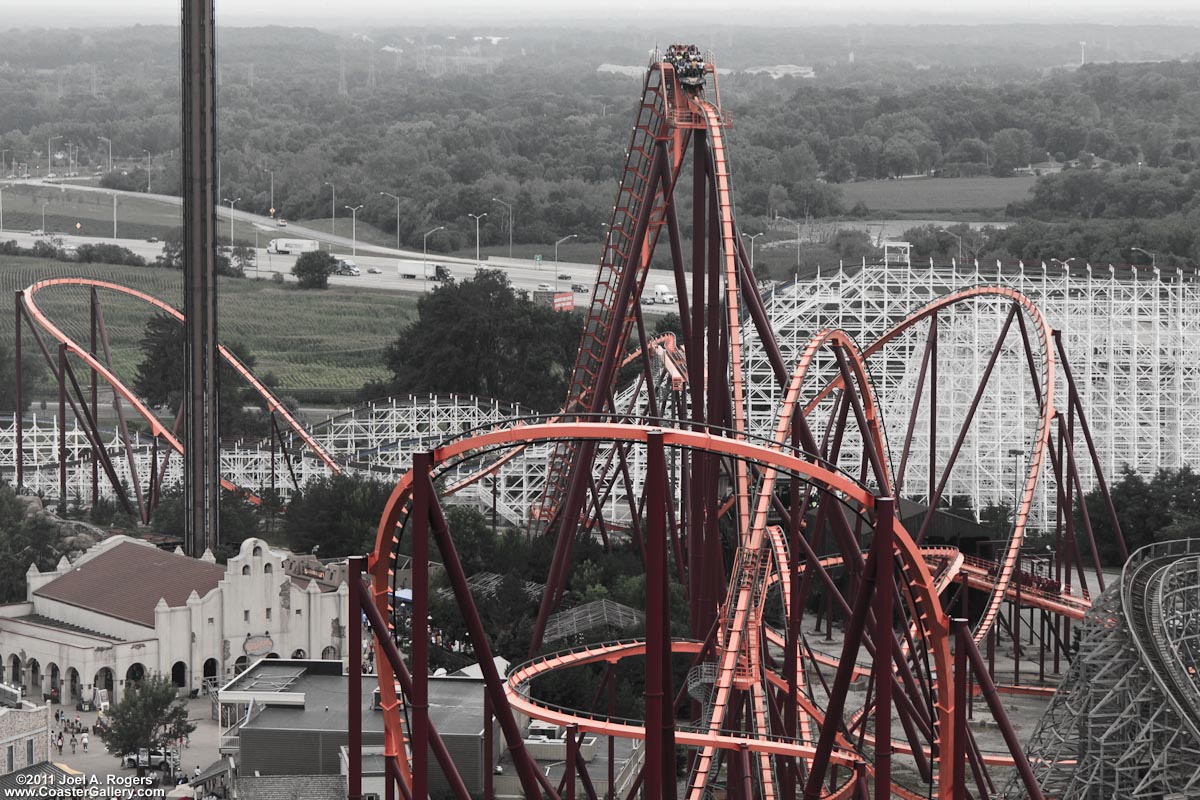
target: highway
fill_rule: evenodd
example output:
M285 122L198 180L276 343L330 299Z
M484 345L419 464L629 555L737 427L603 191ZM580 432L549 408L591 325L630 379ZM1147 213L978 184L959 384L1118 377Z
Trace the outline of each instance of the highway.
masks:
M361 276L331 276L330 284L416 293L427 292L439 284L422 278L427 263L430 274L436 266L445 266L456 280L470 278L479 266L503 271L515 289L532 292L544 284L559 291L571 291L572 283L588 287L588 293L575 293L576 306L589 304L596 276L597 264L543 261L539 264L530 259L486 258L478 263L473 259L431 253L426 260L420 252L358 243L356 256L338 256L352 259L360 268ZM257 248L257 267L247 270L248 277L270 278L273 273L282 273L287 281L295 280L290 273L297 256L268 253L265 244L275 238L307 238L349 249L354 243L348 238L293 224L281 229L272 218L235 210L234 222L254 226L264 247ZM50 232L68 244L103 243L120 245L151 262L162 253L162 244L144 240L72 235L58 232ZM67 191L95 192L155 200L181 206L181 198L165 195L118 191L85 184L67 184ZM663 284L675 291L674 273L664 270L650 270L644 296L652 296L654 285ZM15 239L21 247L31 247L38 238L27 232L2 231L0 240ZM33 185L62 188L56 181L32 180L0 181L4 184ZM229 208L219 208L219 216L228 222ZM655 310L654 305L646 305L648 314ZM370 268L381 270L378 274L369 273ZM401 277L409 274L417 276L412 279Z

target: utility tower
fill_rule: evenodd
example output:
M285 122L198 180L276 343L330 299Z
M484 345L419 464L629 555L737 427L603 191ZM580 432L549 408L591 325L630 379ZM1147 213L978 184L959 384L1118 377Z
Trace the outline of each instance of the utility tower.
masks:
M219 452L217 368L216 198L215 194L216 136L214 0L183 0L181 50L183 111L182 170L183 177L185 358L184 443L185 551L196 558L219 543Z

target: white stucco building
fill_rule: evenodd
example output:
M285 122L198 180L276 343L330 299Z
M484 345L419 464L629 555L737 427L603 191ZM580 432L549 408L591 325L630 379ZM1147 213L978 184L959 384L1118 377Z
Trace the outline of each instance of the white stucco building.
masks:
M245 539L238 554L221 567L209 553L199 560L165 551L137 539L115 535L92 548L71 564L64 557L55 571L43 573L29 566L27 602L0 606L0 682L25 687L30 700L58 691L64 703L93 698L94 689L107 689L110 697L119 698L128 684L153 671L171 676L182 689L196 690L207 677L223 683L259 657L342 658L349 595L341 565L329 566L273 548L258 538Z

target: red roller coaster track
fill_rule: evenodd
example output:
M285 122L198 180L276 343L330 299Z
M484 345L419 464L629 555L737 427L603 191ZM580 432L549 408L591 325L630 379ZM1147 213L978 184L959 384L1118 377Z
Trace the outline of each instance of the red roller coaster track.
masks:
M95 465L103 465L112 486L129 512L133 513L136 502L139 517L146 523L156 501L160 482L171 452L183 454L183 446L177 437L178 416L174 428L168 428L115 373L98 290L131 297L183 323L185 317L176 308L149 294L114 283L84 278L57 278L39 281L16 295L16 328L17 360L20 365L22 321L26 322L59 387L62 401L69 400L77 420L83 425L92 444ZM82 287L89 290L91 311L91 340L86 347L75 341L49 319L37 304L36 295L47 290L66 287ZM111 388L135 493L135 500L129 499L103 446L96 416L96 380L98 376ZM313 454L334 472L341 472L341 467L291 414L277 397L227 348L218 345L220 355L263 400L275 427L277 419L294 432ZM160 465L156 453L148 492L144 493L129 441L123 403L128 403L133 412L147 424L156 444L161 439L168 449ZM92 377L90 400L76 378L67 356L77 358ZM260 502L249 487L239 487L222 478L223 489L247 492L252 502ZM42 336L43 331L59 347L57 358ZM17 480L21 481L21 459L18 455ZM60 460L64 485L66 460ZM18 452L21 447L18 427Z
M576 777L594 798L584 762L568 763L563 783L552 787L523 745L517 714L544 720L569 731L645 740L644 762L629 796L676 797L675 746L689 750L686 797L701 800L721 789L730 798L923 797L934 791L943 800L968 797L968 767L974 796L989 797L988 765L1016 768L1030 797L1042 797L999 696L1044 691L1020 682L1021 650L1017 650L1012 684L996 686L994 665L980 672L977 641L993 652L999 627L1020 642L1021 608L1043 614L1039 666L1052 653L1056 670L1071 625L1089 606L1083 570L1098 567L1073 447L1080 430L1099 473L1082 407L1059 343L1034 303L1008 288L978 287L934 300L862 350L840 330L819 331L790 372L774 340L734 219L726 134L711 58L674 48L650 62L566 404L555 418L455 440L419 457L397 485L381 521L362 601L378 645L389 782L406 797L425 796L431 751L459 797L467 796L427 714L429 540L435 541L483 672L488 698L527 797L574 796ZM513 453L536 442L553 446L543 498L530 512L531 531L556 538L529 661L500 677L432 482L439 470L492 452ZM1028 465L1010 531L992 563L943 545L923 546L1001 355L1029 374L1029 396L1038 420L1026 443ZM541 653L546 620L565 595L575 537L605 530L604 501L616 484L624 484L632 537L642 556L647 582L645 638ZM911 536L894 514L923 404L931 449L938 441L939 314L985 306L1004 317L965 419L947 420L954 447L929 459L928 507ZM551 671L628 661L645 665L644 719L621 719L603 711L559 708L537 700L537 680ZM923 332L925 344L898 467L886 439L869 371L893 341ZM654 250L665 229L675 276L682 329L678 342L647 342L639 301ZM783 392L770 439L749 434L741 349L746 325L753 325ZM1052 576L1030 574L1020 565L1030 507L1048 461L1060 504ZM412 536L412 654L402 661L388 626L400 538ZM643 410L615 407L617 370L632 336L638 339L647 402ZM1005 741L1004 753L982 752L966 720L967 697L976 691L984 697ZM842 651L837 657L814 651L803 631L803 619L818 597L817 624L843 621ZM691 150L691 254L685 259L675 191ZM671 638L671 581L683 583L691 639ZM986 595L973 611L974 631L948 613L960 601L966 618L970 589ZM650 378L650 354L659 354L671 385L657 389ZM673 686L672 664L684 658L691 666L687 691ZM645 458L640 492L629 479L635 453ZM903 760L917 779L893 779L892 760ZM1067 384L1064 414L1056 409L1055 381ZM784 622L766 612L771 593L777 593ZM851 684L867 679L866 699Z

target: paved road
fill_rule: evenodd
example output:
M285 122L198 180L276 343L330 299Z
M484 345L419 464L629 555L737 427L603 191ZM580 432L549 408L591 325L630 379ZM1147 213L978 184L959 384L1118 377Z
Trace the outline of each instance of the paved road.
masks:
M485 259L477 265L474 260L437 255L424 260L420 254L392 250L389 256L387 248L359 249L359 254L352 257L361 270L361 276L331 276L331 284L419 293L429 291L439 284L421 278L427 264L430 272L437 264L446 267L454 278L461 280L471 277L479 265L503 271L516 289L532 292L544 286L567 293L574 284L586 286L589 292L575 294L577 305L589 304L597 269L595 264L542 262L538 264L531 260L499 258ZM143 240L57 234L66 244L104 243L122 246L151 262L162 253L162 244ZM257 268L251 268L248 275L267 278L273 273L282 273L286 281L292 281L291 271L297 256L270 253L264 248L257 248ZM647 295L659 283L674 288L674 276L665 270L651 270L647 283ZM27 232L0 231L0 240L14 239L23 247L31 247L39 238ZM262 225L275 233L275 226ZM647 306L647 312L654 312L654 306ZM379 273L370 273L371 268L378 269Z

